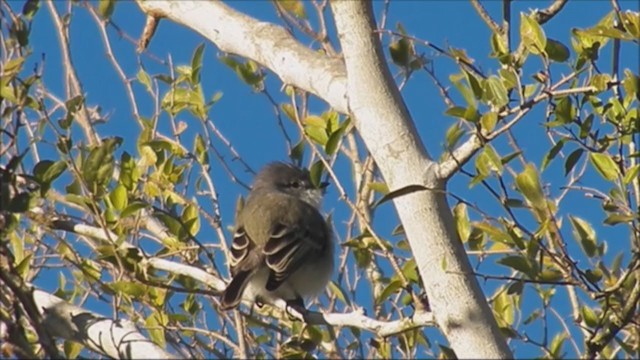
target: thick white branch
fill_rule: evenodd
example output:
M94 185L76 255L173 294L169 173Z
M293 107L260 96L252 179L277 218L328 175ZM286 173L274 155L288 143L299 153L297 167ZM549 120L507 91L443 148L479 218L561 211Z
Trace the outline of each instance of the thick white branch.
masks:
M267 22L263 22L236 11L219 1L156 1L138 0L138 5L148 16L165 17L194 30L215 44L220 50L254 60L271 70L286 84L292 84L316 95L328 102L337 111L347 113L345 68L341 59L325 55L319 51L314 51L299 43L282 27Z
M430 189L444 190L444 182L437 176L435 164L429 157L414 127L412 120L388 69L375 28L371 3L367 1L332 1L331 5L347 70L347 96L355 125L379 167L390 189L400 189L416 183ZM472 272L462 244L457 235L452 216L443 191L421 191L395 198L394 202L427 290L430 305L439 326L459 358L511 358L512 354L500 332L490 309Z
M130 359L170 359L176 357L168 353L141 334L132 322L124 319L116 320L104 317L80 307L69 304L62 299L41 290L34 290L33 295L35 303L43 318L43 324L52 336L78 342L99 354L117 359L125 358Z

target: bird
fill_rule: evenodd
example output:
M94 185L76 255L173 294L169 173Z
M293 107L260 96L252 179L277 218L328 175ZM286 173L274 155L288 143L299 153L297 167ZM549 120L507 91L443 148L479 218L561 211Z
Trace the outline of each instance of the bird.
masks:
M232 278L221 295L220 306L224 310L237 307L243 298L251 300L260 307L265 303L274 304L279 299L299 310L305 310L304 299L316 296L325 289L333 271L334 264L332 231L320 211L323 192L329 183L323 183L317 186L313 184L308 170L292 165L280 162L274 162L266 165L256 176L245 203L236 216L233 239L230 249L230 270Z

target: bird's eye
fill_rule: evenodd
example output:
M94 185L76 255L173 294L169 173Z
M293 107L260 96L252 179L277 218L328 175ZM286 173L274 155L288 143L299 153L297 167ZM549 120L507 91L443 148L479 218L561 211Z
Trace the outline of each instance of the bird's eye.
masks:
M302 182L297 180L292 182L291 181L290 186L293 188L298 189L302 187Z

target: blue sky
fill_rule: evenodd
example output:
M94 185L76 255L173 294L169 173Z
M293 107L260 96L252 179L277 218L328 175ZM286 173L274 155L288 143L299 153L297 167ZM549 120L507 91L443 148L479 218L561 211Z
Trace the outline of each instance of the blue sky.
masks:
M224 95L208 115L248 164L255 170L272 160L287 160L287 149L271 104L238 80L237 76L217 59L220 51L190 30L163 20L149 47L149 52L163 59L171 58L174 65L189 64L194 50L202 42L206 43L202 74L206 98L219 91ZM467 53L486 74L496 74L498 66L490 57L490 32L469 3L464 1L398 1L391 4L387 22L389 28L400 22L409 34L443 47L447 45L466 49ZM122 149L136 154L135 137L138 130L122 85L105 55L97 29L89 14L81 9L75 9L71 30L73 59L90 105L100 105L104 113L111 114L109 122L97 128L103 136L117 135L126 138ZM440 157L445 130L456 120L444 114L446 108L436 88L424 73L417 73L403 90L404 97L423 140L432 156ZM46 55L44 82L52 92L62 97L64 91L58 42L47 10L43 5L32 28L31 45L34 52L30 64L41 61L40 53ZM571 28L592 26L611 9L608 1L574 1L569 1L562 13L543 26L546 34L570 47ZM542 112L534 110L513 131L529 160L539 163L550 146L540 125L544 120ZM149 74L166 73L166 67L159 65L146 56L135 57L135 44L119 37L110 29L114 53L129 78L135 77L141 62ZM212 155L211 173L219 192L224 224L231 225L236 197L247 192L240 186L232 182ZM134 2L122 1L117 4L113 20L123 31L135 38L141 33L145 20ZM472 202L479 204L489 212L500 212L498 204L479 186L469 189L468 178L458 175L450 183L449 190ZM577 194L572 196L563 211L586 218L596 225L605 218L594 201ZM262 20L279 22L272 5L265 1L230 1L229 6ZM325 210L334 213L334 221L339 236L343 231L349 208L338 200L339 194L334 190L329 192ZM387 203L376 214L375 228L383 236L395 241L390 235L397 222L393 207ZM457 65L428 49L418 46L417 50L431 59L441 81L448 82L448 76L458 71ZM543 181L548 184L551 194L558 194L559 188L553 184L564 184L562 161L556 161L543 173ZM637 72L638 56L637 47L623 46L622 68L628 67ZM514 1L512 12L515 22L520 12L548 5L549 1ZM279 103L286 102L288 97L279 91L281 85L275 75L268 73L266 86ZM626 233L615 228L597 227L598 233L604 239L626 238ZM178 115L191 126L185 137L185 144L190 147L198 125L187 115ZM541 354L533 347L516 341L515 346L518 356L532 356ZM484 5L494 18L500 18L501 1L485 1ZM140 111L143 116L150 116L154 107L147 96L141 95ZM230 163L231 169L247 184L253 178L237 163ZM348 179L350 173L347 161L341 159L335 164L338 175ZM362 287L357 294L356 303L371 304L368 288ZM610 244L609 259L626 246L626 240ZM480 269L487 272L504 272L504 268L496 268L490 258ZM488 297L502 282L490 281L482 284ZM196 236L203 242L217 237L208 228ZM620 1L622 8L638 11L637 1ZM559 313L569 315L570 309L566 303L556 303ZM523 311L540 306L537 297L531 296L532 303L524 305ZM319 113L327 109L322 102L313 102L312 110ZM567 67L555 66L555 77L571 72ZM493 145L500 151L507 151L506 142L500 139ZM602 184L595 173L587 177L596 187ZM293 125L287 124L289 135L297 140L298 136ZM217 147L229 161L230 155L223 145L218 143ZM570 226L566 221L563 230L567 238L571 238ZM531 59L530 71L541 65L537 59ZM532 325L526 332L533 335L541 329ZM380 14L383 2L375 2L376 13ZM576 242L568 244L570 249L581 252ZM143 87L136 83L135 88L138 94L143 94ZM515 45L519 41L517 30L511 39ZM609 60L610 45L601 56ZM61 13L67 6L60 1L57 6ZM552 322L552 333L559 329L557 322ZM13 7L20 10L22 2L13 2ZM352 194L352 189L345 180L346 189ZM604 69L608 69L608 60L603 60ZM462 102L461 98L452 92L455 100ZM159 130L169 129L165 122ZM54 284L40 284L52 289ZM336 32L330 31L334 41ZM385 37L386 46L390 38Z

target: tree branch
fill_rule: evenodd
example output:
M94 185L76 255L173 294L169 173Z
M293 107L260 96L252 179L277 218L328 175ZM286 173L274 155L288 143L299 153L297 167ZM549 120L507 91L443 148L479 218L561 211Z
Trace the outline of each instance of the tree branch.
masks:
M343 113L348 113L346 97L346 73L341 58L328 56L302 45L282 27L269 23L260 21L236 11L219 1L156 1L136 0L144 13L157 17L164 17L192 29L214 43L220 50L254 60L273 71L286 84L292 84L325 100L335 109Z
M283 300L271 305L294 316L310 325L351 326L370 331L380 336L389 336L418 327L434 326L433 314L431 312L421 311L406 319L387 321L382 321L365 316L360 310L348 313L323 313L312 311L307 311L303 314L292 309ZM226 288L226 283L218 277L200 268L160 258L144 256L140 250L138 250L142 259L141 264L160 270L166 271L172 274L186 276L206 285L218 292L222 292ZM70 220L56 220L51 223L56 230L63 230L81 235L88 236L104 241L109 241L118 237L100 228L74 222ZM130 249L137 249L133 245L122 241L121 246ZM250 306L253 304L253 299L244 299L245 303Z
M541 25L549 21L550 20L561 11L568 1L569 0L555 0L547 9L540 10L535 13L535 20Z
M332 1L331 6L348 74L347 83L348 104L355 126L373 157L390 189L399 189L415 184L435 189L442 189L444 185L433 171L435 167L422 142L387 65L376 29L371 1ZM512 354L500 332L490 309L475 278L470 274L471 267L456 232L452 215L442 191L421 191L397 197L393 200L424 283L436 321L459 358L511 358ZM448 263L445 270L441 265L444 260Z
M591 86L558 90L558 88L574 78L579 74L573 73L568 76L560 80L547 91L542 90L539 94L532 99L514 108L506 110L498 115L498 120L503 119L507 116L514 115L514 117L503 125L490 133L483 136L477 133L472 134L469 139L455 149L442 161L438 165L437 173L439 178L443 179L447 179L452 176L473 157L476 152L483 147L485 143L490 141L496 138L510 129L516 124L537 104L549 98L556 96L591 92L597 90Z
M479 0L470 0L472 5L482 19L491 30L497 34L503 35L503 30L488 13Z

